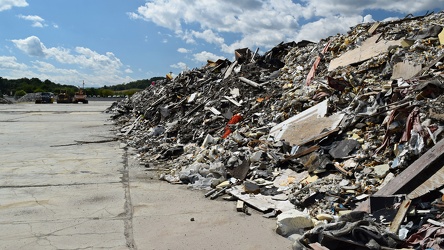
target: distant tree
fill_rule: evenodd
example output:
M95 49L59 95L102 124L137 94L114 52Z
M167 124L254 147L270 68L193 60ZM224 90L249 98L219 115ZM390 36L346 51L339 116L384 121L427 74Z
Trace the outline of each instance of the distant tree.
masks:
M26 95L27 93L27 92L23 90L19 90L15 92L15 97L18 98L19 98Z

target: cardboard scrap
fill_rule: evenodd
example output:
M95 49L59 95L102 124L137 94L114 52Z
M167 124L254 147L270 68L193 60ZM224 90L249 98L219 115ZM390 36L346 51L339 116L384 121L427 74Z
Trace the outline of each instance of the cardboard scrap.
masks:
M241 186L234 186L227 192L239 199L243 201L250 206L262 212L273 210L286 211L294 209L294 205L288 200L284 201L272 200L273 196L268 196L260 194L253 195L249 194L245 194Z
M438 37L441 45L444 45L444 29L439 33Z
M389 47L394 45L401 46L401 40L390 41L382 39L380 39L381 34L377 34L369 38L363 42L361 46L345 53L339 57L332 60L331 61L329 66L328 71L331 71L341 66L346 66L351 64L356 63L362 62L378 55L387 51Z
M326 117L328 101L326 100L298 114L275 126L270 131L270 136L274 137L275 140L284 140L293 145L300 145L308 139L317 136L326 130L333 130L339 125L345 114L336 114Z
M419 72L421 71L422 67L420 64L414 64L413 62L407 61L403 61L405 62L400 62L394 65L393 69L393 73L391 79L397 79L401 78L407 80L413 77Z

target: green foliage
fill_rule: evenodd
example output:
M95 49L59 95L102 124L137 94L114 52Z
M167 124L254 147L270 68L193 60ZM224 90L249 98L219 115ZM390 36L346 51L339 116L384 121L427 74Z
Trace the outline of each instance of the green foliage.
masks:
M27 93L23 90L19 90L15 92L15 96L18 98L26 95Z

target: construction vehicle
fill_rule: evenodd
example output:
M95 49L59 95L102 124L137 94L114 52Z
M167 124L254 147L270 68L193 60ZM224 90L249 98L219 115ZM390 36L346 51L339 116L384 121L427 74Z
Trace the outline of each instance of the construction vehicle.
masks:
M72 100L73 103L83 102L81 103L86 104L88 103L86 92L84 90L84 82L83 80L83 85L81 89L79 86L79 89L75 94Z
M66 91L61 91L57 96L57 103L72 103L72 99Z
M36 93L36 97L35 102L36 104L47 103L53 103L53 99L51 95L51 93L47 92L39 92L41 93Z

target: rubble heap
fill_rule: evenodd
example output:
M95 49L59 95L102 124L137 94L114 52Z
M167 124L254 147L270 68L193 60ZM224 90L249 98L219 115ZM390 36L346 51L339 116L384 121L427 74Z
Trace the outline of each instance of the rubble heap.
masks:
M266 217L277 217L277 233L295 239L294 249L324 247L332 249L343 247L370 249L406 247L438 248L443 246L442 214L444 209L443 168L444 90L444 12L416 17L409 16L400 20L361 24L354 27L347 34L332 36L315 43L307 41L282 43L262 55L247 48L236 50L234 63L228 60L209 61L206 66L184 72L173 79L160 81L109 108L116 123L122 126L119 136L129 146L137 149L140 162L150 169L158 169L161 173L160 178L169 182L187 184L194 188L207 190L205 196L214 199L224 194L237 201L237 211L247 212L247 207L262 211Z
M9 100L5 98L1 97L0 98L0 104L10 104L13 103Z

